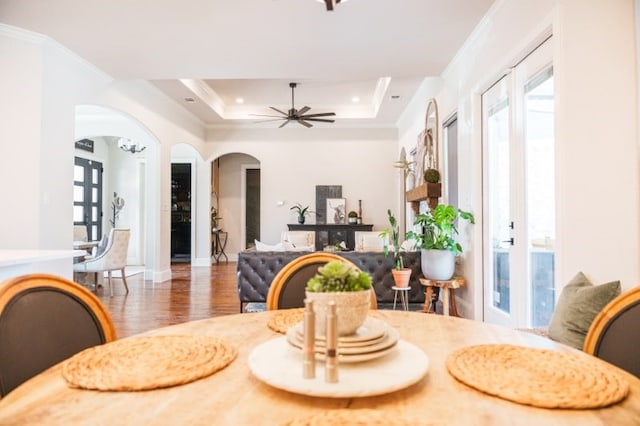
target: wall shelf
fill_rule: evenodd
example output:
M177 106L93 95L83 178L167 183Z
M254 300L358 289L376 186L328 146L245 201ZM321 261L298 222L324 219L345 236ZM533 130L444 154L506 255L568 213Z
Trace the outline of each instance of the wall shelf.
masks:
M425 183L406 192L406 201L412 203L412 208L416 214L419 212L419 205L421 201L427 201L430 209L436 208L438 200L442 192L442 183Z

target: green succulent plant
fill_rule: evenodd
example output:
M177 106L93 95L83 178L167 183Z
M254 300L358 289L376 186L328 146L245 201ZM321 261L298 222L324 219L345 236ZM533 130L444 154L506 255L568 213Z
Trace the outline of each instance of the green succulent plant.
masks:
M371 289L371 278L368 273L358 270L345 262L338 260L330 262L319 268L317 274L307 282L306 290L310 292L352 292Z

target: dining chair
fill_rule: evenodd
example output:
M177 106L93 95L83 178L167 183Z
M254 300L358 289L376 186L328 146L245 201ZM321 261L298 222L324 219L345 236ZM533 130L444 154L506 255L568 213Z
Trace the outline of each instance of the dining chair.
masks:
M322 266L331 261L338 260L348 264L355 269L360 270L353 263L343 257L332 253L324 252L314 252L296 258L284 266L274 278L270 286L267 296L267 310L272 310L304 307L305 289L307 281L317 273L318 267ZM370 309L376 309L377 305L376 296L372 285Z
M585 339L583 351L602 359L640 377L640 329L640 285L616 297L600 311L589 328Z
M0 284L0 396L4 396L23 382L65 359L87 348L115 340L116 334L112 320L106 308L94 294L78 284L57 276L42 274L31 274L9 279Z
M74 225L73 230L73 241L88 241L88 237L87 226L84 224L80 225Z
M83 272L85 273L92 272L96 273L94 280L94 286L97 287L97 273L108 272L108 281L110 289L110 295L113 297L112 271L119 270L121 274L121 278L128 294L129 290L126 280L125 271L130 233L130 229L118 228L112 228L109 234L107 246L102 254L73 265L74 272Z
M385 245L389 245L389 239L388 235L384 237L380 237L380 232L376 231L357 231L354 233L355 243L355 251L362 252L382 252Z

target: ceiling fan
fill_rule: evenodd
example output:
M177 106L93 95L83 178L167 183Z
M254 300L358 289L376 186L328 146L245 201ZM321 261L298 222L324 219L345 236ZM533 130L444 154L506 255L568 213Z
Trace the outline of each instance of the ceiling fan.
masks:
M335 119L330 119L318 118L321 117L335 116L334 112L306 114L311 108L307 106L302 107L300 110L295 109L294 102L294 90L297 86L297 83L292 82L288 84L291 89L291 108L286 112L271 106L270 108L283 116L251 114L255 116L270 117L275 117L275 120L265 120L267 121L286 120L278 127L281 128L288 124L291 121L295 121L308 128L313 126L309 121L334 123Z

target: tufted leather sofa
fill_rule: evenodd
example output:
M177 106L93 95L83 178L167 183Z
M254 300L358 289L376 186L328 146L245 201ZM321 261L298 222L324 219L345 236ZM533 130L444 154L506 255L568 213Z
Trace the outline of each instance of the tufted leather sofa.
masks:
M267 252L246 251L239 253L237 267L237 283L241 312L245 303L265 303L270 284L277 273L290 261L309 252L284 251L280 252ZM393 303L394 295L392 288L394 284L392 273L393 261L391 256L386 256L381 252L343 252L338 254L349 260L362 270L367 272L371 275L378 305L383 304ZM415 307L424 303L424 290L418 280L422 276L420 251L404 253L403 257L405 266L412 269L409 294L409 303Z

